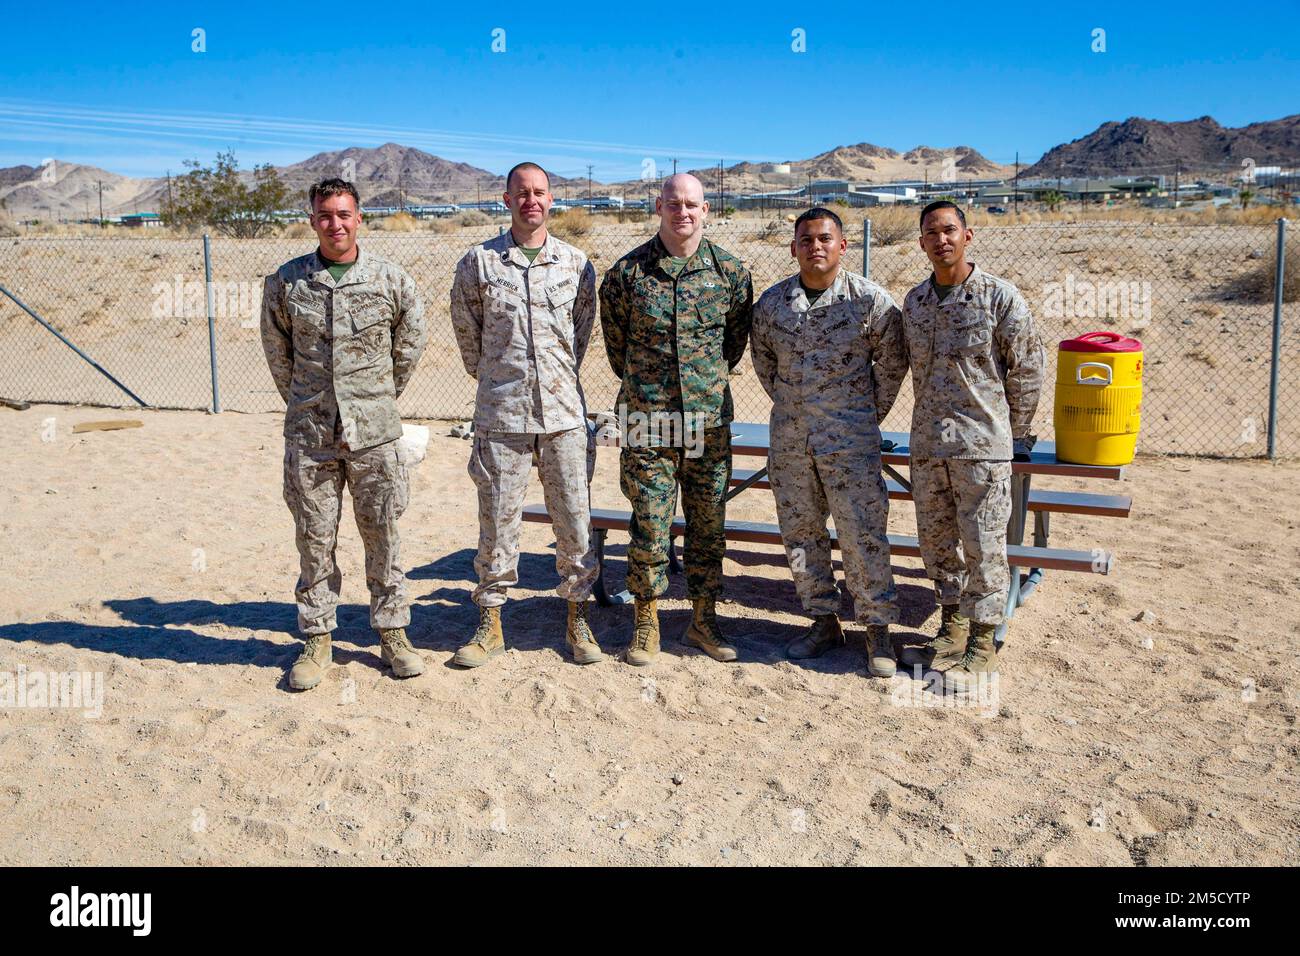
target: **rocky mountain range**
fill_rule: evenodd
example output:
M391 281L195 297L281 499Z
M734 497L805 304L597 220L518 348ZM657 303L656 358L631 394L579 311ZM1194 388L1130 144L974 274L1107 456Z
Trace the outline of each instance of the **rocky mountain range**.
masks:
M808 159L771 163L743 162L724 168L724 185L728 194L734 191L766 191L799 186L810 180L845 180L854 182L881 183L910 179L938 181L953 178L1003 178L1012 174L1012 168L992 162L970 147L937 148L920 146L905 153L865 142L848 146L841 146ZM717 189L718 167L689 170L704 182L709 189ZM774 171L788 166L790 172Z
M1253 159L1256 165L1300 166L1300 113L1275 120L1234 128L1223 127L1209 115L1183 122L1164 122L1134 117L1120 123L1108 122L1083 138L1050 149L1036 164L1021 173L1024 177L1077 177L1148 173L1171 175L1178 169L1185 174L1227 175L1241 168L1244 161Z
M1049 150L1037 163L1022 169L1022 176L1098 176L1131 173L1173 173L1176 163L1185 174L1229 175L1248 158L1260 165L1300 165L1300 115L1228 129L1208 116L1180 123L1135 118L1105 124L1086 136ZM320 153L277 170L297 196L312 182L329 175L352 176L368 205L426 204L496 198L504 189L504 174L438 157L415 148L390 142L375 148L354 147ZM779 190L822 179L880 183L903 179L1010 178L1013 167L994 163L967 145L941 149L921 145L905 153L864 142L830 150L807 159L775 163L739 162L722 170L727 193ZM86 165L55 160L46 166L21 165L0 169L0 206L13 219L83 219L99 215L101 191L105 216L159 210L167 195L167 178L131 178ZM639 180L609 184L593 181L593 190L640 196L647 187ZM555 194L581 196L587 187L587 179L551 177ZM691 169L712 191L718 187L719 172L717 166Z

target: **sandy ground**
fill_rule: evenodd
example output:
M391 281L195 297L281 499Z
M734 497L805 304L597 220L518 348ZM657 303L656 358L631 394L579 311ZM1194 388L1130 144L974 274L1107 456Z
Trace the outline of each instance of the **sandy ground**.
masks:
M969 255L981 267L1016 282L1034 311L1048 352L1048 386L1035 425L1038 435L1052 437L1052 393L1058 340L1101 329L1132 333L1146 346L1142 447L1160 453L1256 456L1265 450L1273 298L1246 291L1247 279L1271 261L1275 233L1271 226L1060 222L978 228ZM143 238L41 238L0 240L0 280L152 406L177 408L208 408L212 400L201 240ZM284 407L268 375L258 329L262 275L314 247L314 241L282 238L242 241L213 238L212 251L219 385L224 409L273 412ZM449 319L448 296L455 263L471 244L496 234L497 227L477 227L445 235L370 233L361 241L399 263L415 277L426 303L431 343L402 399L403 414L413 417L471 418L474 384L461 365ZM0 396L38 401L128 404L132 402L6 298L0 299ZM739 220L711 225L708 235L746 261L758 294L795 270L788 250L789 224L779 223L769 236L761 220ZM870 273L899 301L930 272L910 227L887 233L882 225L874 234ZM1285 306L1278 430L1283 454L1300 455L1300 302ZM602 223L575 242L590 253L598 274L652 233L655 222ZM596 330L582 372L591 408L613 408L618 389ZM745 356L733 381L736 409L747 420L765 420L771 407ZM861 272L862 219L870 211L854 210L846 221L851 246L845 263ZM906 431L911 409L910 381L885 426ZM1291 260L1300 262L1300 241L1291 242Z
M510 652L474 673L447 664L477 618L469 599L477 520L464 443L435 423L429 458L417 468L403 534L414 607L413 639L430 665L422 677L398 682L382 668L367 620L358 533L345 513L340 548L345 590L333 670L314 692L290 693L283 678L298 650L290 592L296 573L290 519L281 499L278 415L140 412L141 429L72 435L74 423L119 416L103 409L39 406L20 413L0 408L0 437L9 464L0 521L0 672L82 671L103 674L102 714L47 707L0 706L0 864L320 863L923 864L1295 864L1300 861L1296 591L1300 586L1300 465L1141 458L1124 481L1096 489L1134 496L1131 520L1056 516L1054 545L1114 547L1119 561L1110 578L1053 573L1013 622L997 707L945 708L912 677L872 680L854 643L815 662L786 662L782 646L804 626L786 569L774 549L737 545L726 562L727 598L719 613L742 658L724 666L676 643L689 614L679 579L664 604L665 654L644 671L611 659L582 669L565 659L549 527L525 524L520 588L503 615ZM899 643L933 630L937 614L917 561L894 564L904 606ZM597 506L621 507L615 452L602 448L593 495ZM630 608L597 609L593 623L607 651L626 643ZM774 521L770 494L755 489L733 502L732 517ZM609 579L622 583L624 538L615 534ZM895 503L890 524L912 534L911 504Z

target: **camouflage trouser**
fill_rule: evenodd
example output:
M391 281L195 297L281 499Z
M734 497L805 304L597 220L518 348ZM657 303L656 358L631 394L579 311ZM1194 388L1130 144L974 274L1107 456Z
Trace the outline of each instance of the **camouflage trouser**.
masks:
M558 596L576 602L587 600L599 570L590 538L590 480L594 467L594 441L585 425L563 431L545 434L490 432L475 434L468 470L478 490L479 524L478 550L474 565L478 580L472 599L483 608L504 605L507 588L518 583L519 540L522 511L533 462L536 454L545 501L556 535L556 568L562 580L557 589Z
M409 503L408 468L399 460L396 440L354 452L343 447L307 448L289 440L285 450L283 494L295 521L296 542L300 557L300 576L295 589L299 630L305 635L324 634L334 630L342 577L335 554L345 483L351 493L355 518L363 542L367 585L371 595L370 622L375 629L405 627L411 619L399 557L400 540L396 523Z
M887 532L888 498L878 449L845 450L815 457L805 450L781 448L775 440L769 458L769 477L776 504L778 519L797 592L808 615L839 614L840 598L833 573L830 537L826 525L828 513L833 519L843 559L845 582L854 599L856 618L861 623L890 624L898 621L897 597L891 570Z
M694 458L682 447L623 447L620 460L620 486L632 509L628 554L627 587L636 598L646 600L658 597L667 590L669 532L676 510L677 488L680 482L685 525L684 559L688 597L719 596L722 585L722 562L725 551L725 497L731 473L731 446L730 425L703 430L703 442Z
M1010 462L955 459L913 460L911 464L912 491L916 509L920 551L928 574L934 581L939 604L960 604L961 613L977 623L1001 624L1011 580L1006 551L1008 521L1011 513Z

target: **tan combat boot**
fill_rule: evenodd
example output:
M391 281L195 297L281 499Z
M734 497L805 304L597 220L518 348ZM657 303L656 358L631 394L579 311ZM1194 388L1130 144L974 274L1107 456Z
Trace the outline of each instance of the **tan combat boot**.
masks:
M997 668L995 638L996 624L971 623L970 635L965 652L959 662L944 671L943 685L945 691L953 693L973 693L997 676Z
M625 652L625 662L635 666L644 666L652 663L660 650L660 634L656 599L643 600L637 599L635 603L635 619L632 639Z
M867 624L866 648L868 659L868 670L871 675L884 678L893 678L896 673L896 659L888 624Z
M501 607L496 607L482 607L480 622L472 638L456 652L452 660L453 664L467 668L482 666L491 658L504 652L504 640L500 621Z
M418 676L424 672L424 662L415 650L407 636L404 628L387 628L379 630L381 645L381 659L391 667L394 676L401 678Z
M306 638L304 648L290 671L288 681L291 688L297 690L305 690L313 688L321 682L324 673L332 663L331 635L327 633L322 635L311 635Z
M958 605L941 605L941 621L937 634L921 647L910 647L903 649L902 660L906 665L914 667L918 666L936 670L944 670L960 661L965 652L969 631L969 619L959 614Z
M716 660L724 662L736 661L738 655L736 648L725 641L717 625L715 607L715 599L710 596L692 600L694 610L691 623L683 636L683 643L697 647Z
M786 651L788 657L792 659L808 659L817 657L833 647L844 645L846 640L837 616L833 614L815 615L813 622L806 633L792 640L788 645Z
M568 620L566 634L566 642L572 652L574 661L579 664L589 664L603 660L604 656L597 643L589 625L587 616L588 602L568 601Z

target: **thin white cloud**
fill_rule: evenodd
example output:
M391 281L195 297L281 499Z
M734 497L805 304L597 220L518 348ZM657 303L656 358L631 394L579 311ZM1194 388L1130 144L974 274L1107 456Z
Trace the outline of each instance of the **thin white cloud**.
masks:
M585 170L585 163L598 163L606 179L616 169L622 174L637 173L644 158L673 156L681 160L714 161L718 152L673 146L558 139L519 135L329 122L293 118L196 112L158 112L104 109L33 101L0 100L0 129L9 137L34 142L42 142L35 131L46 130L54 142L79 142L64 137L74 131L84 140L141 145L141 134L148 134L156 144L180 141L190 144L296 146L321 151L393 141L454 158L455 154L471 157L477 165L494 157L517 156L520 149L546 150L553 163L571 171L569 176Z

